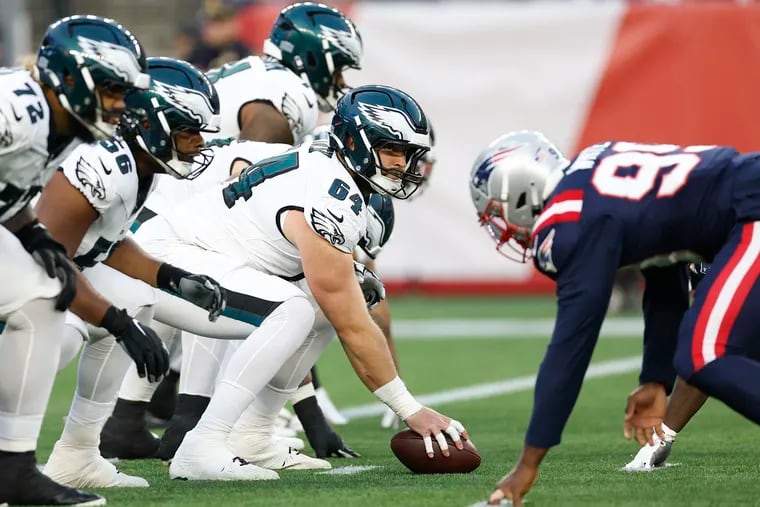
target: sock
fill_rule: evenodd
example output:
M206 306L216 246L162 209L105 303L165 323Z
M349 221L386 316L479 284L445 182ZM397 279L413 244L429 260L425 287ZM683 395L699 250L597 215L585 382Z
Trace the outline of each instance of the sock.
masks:
M290 401L294 405L306 398L315 396L315 389L313 383L309 383L298 387L291 397Z
M664 437L665 442L667 442L671 443L675 441L677 434L677 432L673 430L664 423L662 423L662 428L665 438Z

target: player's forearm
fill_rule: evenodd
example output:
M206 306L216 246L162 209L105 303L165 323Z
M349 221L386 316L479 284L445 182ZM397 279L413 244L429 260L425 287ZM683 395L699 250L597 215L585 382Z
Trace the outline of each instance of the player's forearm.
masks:
M645 324L642 368L639 380L641 384L652 382L661 383L669 394L673 386L676 374L673 365L673 359L678 338L680 322L689 305L687 269L685 265L678 264L661 268L650 268L643 271L646 281L643 302Z
M13 217L7 220L2 224L6 229L15 234L26 225L30 223L36 219L36 216L32 207L27 205Z
M375 306L370 312L370 315L382 332L384 336L395 366L398 371L399 368L399 362L391 330L391 317L389 304L387 298L386 298Z
M95 290L81 272L77 272L77 276L76 295L70 307L70 310L87 322L96 326L100 326L107 311L112 304Z
M518 466L522 465L534 468L538 468L544 457L547 453L549 449L547 448L536 447L526 444L524 447L518 462Z
M347 328L337 332L349 361L360 379L369 390L374 391L394 379L397 375L397 371L394 365L393 359L386 343L385 338L379 328L367 317L366 322L352 328Z
M105 264L115 269L132 278L140 280L154 287L157 287L157 277L158 271L162 263L149 255L143 250L139 246L135 241L130 238L125 238L112 252Z

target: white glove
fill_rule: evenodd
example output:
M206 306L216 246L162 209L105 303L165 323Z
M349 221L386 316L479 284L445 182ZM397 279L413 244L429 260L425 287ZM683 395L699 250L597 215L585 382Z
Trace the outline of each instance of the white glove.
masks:
M373 271L367 268L361 263L354 261L355 274L360 287L364 295L365 300L368 309L372 309L376 305L385 298L385 289L383 283Z
M381 420L381 427L386 428L399 429L401 420L389 407L386 407L383 416Z

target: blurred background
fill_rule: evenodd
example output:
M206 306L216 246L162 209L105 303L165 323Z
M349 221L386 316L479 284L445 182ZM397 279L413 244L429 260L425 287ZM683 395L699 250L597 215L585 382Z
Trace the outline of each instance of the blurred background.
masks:
M466 181L474 157L492 139L509 130L540 129L570 157L589 143L608 139L687 144L728 144L743 150L760 149L760 127L756 118L760 107L760 4L748 1L634 1L551 0L534 1L327 1L347 13L356 23L364 41L364 69L346 73L348 84L386 84L405 89L421 102L436 128L438 161L427 193L414 201L398 203L395 234L377 265L390 290L430 294L549 293L553 286L533 271L532 266L509 262L496 253L490 239L478 228ZM278 11L290 2L173 0L3 0L0 4L0 59L7 65L34 51L48 23L69 14L95 14L113 17L132 30L151 54L181 57L205 69L258 52ZM636 274L624 276L624 290L616 294L619 306L639 306Z

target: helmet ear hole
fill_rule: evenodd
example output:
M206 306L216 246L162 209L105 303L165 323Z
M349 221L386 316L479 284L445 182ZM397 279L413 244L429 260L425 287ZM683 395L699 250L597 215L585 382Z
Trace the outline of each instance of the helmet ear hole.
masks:
M526 205L527 199L527 194L528 193L524 192L519 195L519 196L517 200L516 207L518 209Z

